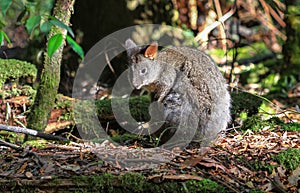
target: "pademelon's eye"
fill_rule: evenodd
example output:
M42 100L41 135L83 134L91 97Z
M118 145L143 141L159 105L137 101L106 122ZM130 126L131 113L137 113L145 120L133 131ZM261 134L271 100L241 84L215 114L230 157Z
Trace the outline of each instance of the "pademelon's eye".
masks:
M145 75L147 72L147 68L144 68L140 70L140 75Z

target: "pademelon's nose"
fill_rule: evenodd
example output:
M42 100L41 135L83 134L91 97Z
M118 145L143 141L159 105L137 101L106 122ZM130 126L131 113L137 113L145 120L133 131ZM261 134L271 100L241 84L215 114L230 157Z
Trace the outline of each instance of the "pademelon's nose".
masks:
M136 89L140 89L142 86L142 85L137 83L133 83L133 85Z

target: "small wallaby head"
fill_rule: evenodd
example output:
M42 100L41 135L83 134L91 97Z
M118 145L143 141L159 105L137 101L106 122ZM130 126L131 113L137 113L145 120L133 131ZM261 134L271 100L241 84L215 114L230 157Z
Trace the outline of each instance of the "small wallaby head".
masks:
M156 60L155 59L158 53L158 44L157 42L153 42L153 43L145 47L138 46L130 39L128 39L125 44L130 62L131 67L130 67L132 79L133 86L138 89L139 89L144 86L151 89L151 85L155 84L158 80L159 81L163 71L164 65L160 62Z

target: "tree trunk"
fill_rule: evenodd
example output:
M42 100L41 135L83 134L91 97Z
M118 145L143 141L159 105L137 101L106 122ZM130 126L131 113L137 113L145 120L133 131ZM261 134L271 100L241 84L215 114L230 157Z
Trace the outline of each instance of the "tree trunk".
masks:
M53 107L59 84L60 80L60 68L64 43L63 43L50 59L46 51L45 55L44 68L41 74L40 81L36 96L35 101L30 114L28 118L28 127L37 130L42 131L46 127L50 112ZM73 13L73 7L75 0L57 0L54 9L53 16L68 26L69 26L71 14ZM47 37L48 41L53 36L57 34L63 34L63 38L65 43L65 38L68 31L57 26L53 25Z
M285 44L283 47L285 75L292 75L298 80L296 81L300 81L300 76L299 72L300 66L300 46L299 48L300 42L300 24L299 20L300 10L300 2L296 0L287 0L285 1L286 9L285 17L286 27L286 31L287 39Z

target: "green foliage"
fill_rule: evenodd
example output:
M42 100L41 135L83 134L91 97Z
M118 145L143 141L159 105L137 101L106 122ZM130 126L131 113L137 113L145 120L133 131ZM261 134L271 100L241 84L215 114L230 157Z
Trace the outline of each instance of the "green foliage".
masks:
M14 59L0 59L0 87L2 87L5 82L10 81L17 81L21 78L32 78L33 80L36 78L37 70L35 66L35 65L32 64L27 62Z
M71 38L76 36L74 34L74 33L70 27L66 25L62 22L55 18L51 16L50 15L51 20L47 21L46 21L41 25L40 29L45 32L48 33L47 29L48 30L50 30L53 25L67 30L68 32L72 37L68 36L67 34L66 38L67 42L75 52L76 53L83 59L84 57L84 52L80 45L74 40ZM52 56L55 52L61 45L63 40L63 35L60 33L58 33L50 38L48 44L48 53L49 57L53 57Z
M2 45L4 38L10 45L11 43L11 42L9 38L5 32L1 30L0 31L0 45Z
M298 167L300 166L300 149L293 148L289 148L289 149L282 151L275 157L276 160L287 169L294 170Z
M73 41L72 36L74 38L75 36L73 30L68 26L56 18L51 16L50 15L50 20L46 21L40 25L40 30L46 33L48 33L53 25L61 28L67 30L68 32L72 37L68 36L67 34L66 38L67 42L75 52L76 53L83 59L84 57L84 52L80 45L74 40ZM61 33L58 33L50 38L48 44L48 53L49 57L53 57L52 56L55 52L61 45L62 43L63 37Z
M12 0L1 0L1 6L2 14L5 16L8 9L11 5L12 4Z
M208 51L208 53L215 56L219 58L223 58L226 54L228 57L229 62L232 56L233 56L236 51L238 54L237 60L240 62L243 62L248 59L251 58L259 56L264 56L262 55L270 54L271 52L263 42L258 42L250 45L236 48L231 49L227 51L227 53L222 49L213 49ZM249 65L248 68L244 68L243 70L247 71L251 69L251 68Z
M49 39L48 44L47 52L50 58L53 56L53 55L62 44L63 42L63 36L60 32L59 34L54 35Z
M23 24L26 28L27 32L30 36L31 39L40 37L40 31L44 35L48 34L52 27L55 26L67 30L71 37L67 37L67 41L75 52L77 54L83 59L84 55L83 49L71 38L75 37L73 30L67 25L58 19L50 15L49 14L53 6L53 0L41 1L31 1L13 2L18 5L12 6L12 0L2 0L1 3L2 13L3 11L2 18L0 17L1 24L0 22L0 44L2 44L4 37L9 44L10 42L8 37L2 29L2 27L6 25L5 21L6 11L8 11L10 7L13 7L12 9L16 9L17 6L18 12L21 8L21 11L17 18L17 24ZM53 37L49 40L51 41L50 46L48 43L48 54L51 58L53 54L58 48L62 43L62 41L60 41L61 37Z
M40 26L41 33L42 32L46 34L48 33L53 25L50 21L47 21L43 22Z
M82 48L80 48L82 47L78 45L76 41L74 41L71 37L67 35L66 39L68 43L71 47L81 58L82 60L84 57L84 52Z
M237 60L243 60L249 58L257 57L258 56L262 56L268 54L272 53L271 52L263 42L259 42L243 47L237 48L238 56ZM231 56L232 55L233 55L234 50L230 50L228 54Z
M63 29L66 29L70 35L74 38L75 36L73 30L68 26L56 18L52 16L48 17L50 18L49 22L54 25Z
M27 20L25 26L27 30L27 33L30 34L31 34L33 30L39 26L41 20L41 16L33 16L28 19Z
M291 74L287 75L285 75L281 76L276 85L274 85L271 94L270 92L270 96L272 94L279 97L283 98L287 98L287 94L290 89L297 84L297 77L295 75Z

